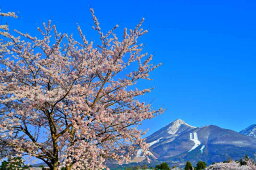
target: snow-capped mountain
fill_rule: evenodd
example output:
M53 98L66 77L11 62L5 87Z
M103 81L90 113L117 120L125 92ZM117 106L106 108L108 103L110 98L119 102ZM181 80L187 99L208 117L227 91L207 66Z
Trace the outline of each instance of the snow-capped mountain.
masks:
M168 125L162 128L156 132L154 133L146 139L146 142L149 144L150 148L153 148L159 145L173 141L177 137L182 134L191 130L192 129L197 128L186 123L183 120L179 119L178 119L173 122L172 122ZM145 157L144 154L141 149L139 149L136 154L136 159L134 160L139 161L144 160ZM152 157L152 158L157 159L157 158L152 152L148 151L147 154Z
M255 138L256 138L256 124L254 124L241 131L239 132L242 134L247 136L251 136Z
M179 119L162 128L146 138L146 142L149 143L150 147L148 153L151 160L162 161L170 161L183 162L189 160L193 162L200 160L210 163L224 161L230 159L239 159L246 155L253 157L256 152L256 138L249 137L234 131L226 129L221 128L217 126L212 125L203 127L195 127L190 125L186 123L182 120ZM136 155L136 158L141 158L140 161L145 157L141 150L139 150Z
M183 133L184 133L191 130L192 129L197 128L186 123L183 120L179 119L178 119L173 122L172 122L168 125L162 128L148 137L146 140L148 143L161 139L163 141L168 139L169 142L175 139L175 138Z

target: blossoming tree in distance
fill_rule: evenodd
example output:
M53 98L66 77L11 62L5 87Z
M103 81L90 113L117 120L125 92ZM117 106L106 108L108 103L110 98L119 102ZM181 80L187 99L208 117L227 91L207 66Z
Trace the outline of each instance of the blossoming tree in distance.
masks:
M129 160L139 147L146 150L148 146L140 136L144 133L137 129L137 125L143 120L152 118L162 110L153 110L151 106L138 100L138 96L148 93L150 89L139 90L133 86L141 79L149 79L149 73L159 66L150 64L153 56L142 53L143 46L136 40L146 32L141 28L142 22L128 32L126 28L121 39L113 33L117 26L104 34L92 9L91 11L95 25L93 28L98 32L100 39L100 45L95 45L87 40L80 27L77 28L82 41L77 41L70 35L59 33L52 23L43 24L43 29L39 29L41 37L35 37L17 31L19 38L8 32L4 32L2 41L8 41L8 46L1 47L0 60L1 64L0 79L0 137L8 146L13 148L17 154L26 154L42 160L52 169L58 169L61 165L69 169L105 169L107 160L121 163Z

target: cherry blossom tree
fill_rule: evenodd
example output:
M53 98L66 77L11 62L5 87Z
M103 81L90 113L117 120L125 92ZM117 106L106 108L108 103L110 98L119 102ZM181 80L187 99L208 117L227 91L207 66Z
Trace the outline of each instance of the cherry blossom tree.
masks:
M255 163L251 160L250 159L246 161L246 165L240 165L239 162L237 162L233 161L224 163L223 162L212 164L214 165L211 165L207 168L205 169L210 170L233 170L231 169L238 170L255 170L256 168L256 167Z
M152 118L163 111L152 109L151 105L141 102L138 97L150 92L152 89L136 89L136 83L142 79L150 80L149 75L158 65L149 64L153 56L143 53L143 45L138 42L138 38L147 32L141 28L143 20L133 29L124 29L123 37L119 37L113 32L118 26L105 33L102 30L93 10L91 10L94 23L94 29L99 35L100 44L95 45L86 38L78 25L78 31L82 40L75 40L73 36L58 32L55 25L52 25L50 21L39 28L40 36L36 37L16 31L20 35L18 36L5 31L3 39L8 40L8 45L1 46L1 50L6 51L0 54L1 69L0 74L0 138L18 154L31 156L43 160L52 170L64 166L68 169L99 169L106 168L106 161L121 163L129 161L133 156L137 149L141 148L146 151L148 146L142 138L143 132L137 128L141 121Z

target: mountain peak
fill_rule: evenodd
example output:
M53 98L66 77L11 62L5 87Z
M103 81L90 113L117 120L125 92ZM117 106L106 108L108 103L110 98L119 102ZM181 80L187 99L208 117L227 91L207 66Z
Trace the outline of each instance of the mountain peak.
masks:
M175 134L177 134L175 133L179 130L180 126L184 125L187 126L192 127L190 128L195 128L195 127L188 124L182 120L180 119L178 119L170 123L168 129L168 133L172 135Z
M239 132L242 134L247 136L251 136L256 138L256 124L252 124L254 125L251 125L245 129Z
M171 123L173 123L184 124L185 122L181 119L176 119L176 120Z

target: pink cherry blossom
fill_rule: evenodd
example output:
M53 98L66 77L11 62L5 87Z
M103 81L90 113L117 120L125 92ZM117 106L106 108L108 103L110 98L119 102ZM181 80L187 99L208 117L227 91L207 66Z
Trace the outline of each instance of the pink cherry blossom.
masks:
M44 161L52 170L64 166L68 169L99 169L106 168L106 161L121 163L127 162L131 159L138 148L143 148L146 154L148 147L141 136L145 133L136 128L143 120L152 118L163 111L161 110L153 110L150 105L140 101L138 97L150 92L152 89L138 89L134 87L140 79L150 80L149 73L159 66L150 64L152 56L142 52L144 47L137 42L138 38L147 32L141 28L143 20L133 29L129 30L125 29L122 38L117 37L114 33L116 26L105 34L103 32L93 10L91 10L96 31L99 35L101 43L97 45L87 40L80 27L77 28L82 41L75 40L71 35L59 33L54 25L49 22L43 24L43 28L38 28L42 36L36 37L16 31L19 36L14 36L4 26L0 27L6 30L1 34L4 41L8 40L7 44L0 43L0 57L1 66L0 75L0 101L1 105L0 126L0 138L18 154L26 154ZM0 15L15 16L13 13L1 14Z

